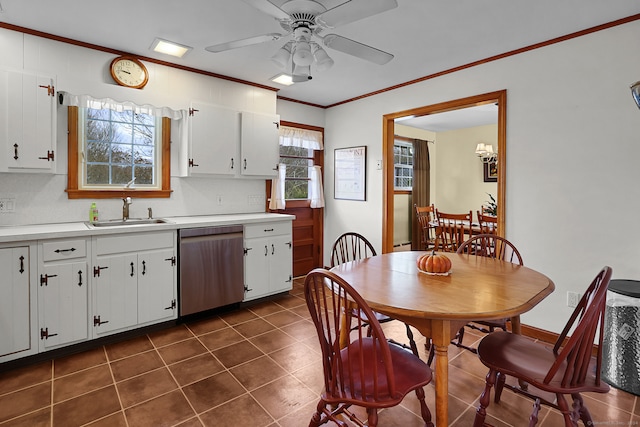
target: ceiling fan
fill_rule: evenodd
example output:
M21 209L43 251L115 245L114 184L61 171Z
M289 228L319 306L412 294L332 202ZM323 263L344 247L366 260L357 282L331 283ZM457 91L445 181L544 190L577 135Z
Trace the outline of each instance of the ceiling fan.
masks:
M397 0L350 0L332 8L328 9L318 1L310 0L286 0L278 6L271 0L242 0L247 4L275 18L286 33L271 33L223 43L205 47L207 51L216 53L275 40L289 36L293 37L281 47L271 59L275 63L285 70L291 66L292 82L303 82L311 79L311 65L315 62L316 68L320 71L330 68L334 62L315 39L317 39L326 47L381 65L392 60L394 55L336 34L322 34L326 30L378 14L397 7Z

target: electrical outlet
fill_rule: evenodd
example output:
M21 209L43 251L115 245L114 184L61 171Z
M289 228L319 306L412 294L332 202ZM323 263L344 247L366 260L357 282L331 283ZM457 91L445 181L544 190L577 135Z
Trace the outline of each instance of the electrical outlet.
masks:
M581 298L581 294L580 293L568 291L567 294L567 306L571 308L576 308Z

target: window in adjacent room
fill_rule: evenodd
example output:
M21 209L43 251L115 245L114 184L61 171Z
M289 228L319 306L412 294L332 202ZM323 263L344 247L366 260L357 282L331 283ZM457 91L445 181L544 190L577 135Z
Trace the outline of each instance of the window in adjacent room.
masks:
M411 191L413 186L413 145L410 143L396 140L394 143L394 190L400 190Z

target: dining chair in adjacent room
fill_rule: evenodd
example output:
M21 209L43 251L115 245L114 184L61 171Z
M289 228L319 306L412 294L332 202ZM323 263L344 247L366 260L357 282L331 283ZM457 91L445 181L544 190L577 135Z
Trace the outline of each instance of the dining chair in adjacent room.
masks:
M437 224L436 211L434 205L432 204L428 206L418 206L414 204L418 226L421 230L420 235L420 250L427 250L435 247L436 240Z
M482 363L490 369L486 377L486 386L480 398L474 424L475 427L483 426L490 400L491 388L495 385L495 403L499 402L504 387L534 399L534 408L530 418L530 426L537 424L537 415L541 404L550 406L562 412L565 427L577 426L578 419L582 421L585 427L595 425L580 393L586 392L605 393L609 392L609 386L601 380L601 372L604 317L606 306L606 295L612 272L610 267L605 266L593 280L581 299L553 346L518 335L501 331L497 331L484 337L478 347L478 355ZM505 384L504 375L510 375L544 392L555 394L555 403L533 393L535 392ZM572 407L568 405L565 395L571 395L573 402Z
M483 213L482 210L477 211L478 224L481 234L492 234L496 233L497 229L497 217Z
M354 232L346 232L337 238L332 247L331 262L331 267L348 262L363 259L377 255L373 245L365 237L358 233ZM409 340L409 346L393 341L391 341L406 348L411 350L414 354L418 355L418 351L410 326L405 324L407 336ZM378 312L374 312L375 317L379 323L384 323L396 320ZM366 322L362 325L367 326Z
M349 409L353 405L366 408L368 426L378 426L378 409L392 407L401 403L407 394L414 391L420 403L420 414L426 426L433 427L430 411L425 400L424 386L432 380L432 372L428 365L418 357L400 347L388 342L372 310L364 300L345 280L325 269L315 269L306 276L304 288L305 299L319 338L324 376L324 389L309 426L319 426L330 420L339 425L346 425L341 418L342 414L360 425L366 425ZM351 332L348 344L343 348L340 343L341 332L344 327L358 332ZM366 336L361 332L364 321L371 329L370 335ZM353 306L361 316L351 316ZM343 314L347 315L343 324Z
M438 225L437 248L447 252L455 252L462 243L466 240L467 236L471 236L472 212L456 214L442 212L436 209L436 214Z

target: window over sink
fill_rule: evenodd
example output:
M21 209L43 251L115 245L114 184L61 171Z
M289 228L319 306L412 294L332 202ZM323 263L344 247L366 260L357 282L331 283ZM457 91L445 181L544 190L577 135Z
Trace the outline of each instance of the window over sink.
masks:
M69 199L86 198L117 198L129 196L142 197L168 198L171 192L170 183L170 147L171 119L183 119L185 112L149 106L138 106L131 103L121 103L108 99L101 100L88 97L63 94L62 105L68 105L68 181L67 191Z

